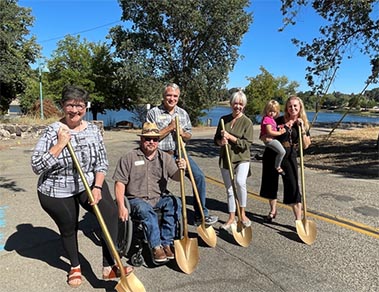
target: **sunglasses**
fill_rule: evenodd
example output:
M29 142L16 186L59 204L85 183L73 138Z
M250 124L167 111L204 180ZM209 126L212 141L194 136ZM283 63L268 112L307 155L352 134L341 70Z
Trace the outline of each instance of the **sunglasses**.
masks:
M155 137L144 137L144 140L148 142L153 141L154 142L158 142L159 140L159 138Z

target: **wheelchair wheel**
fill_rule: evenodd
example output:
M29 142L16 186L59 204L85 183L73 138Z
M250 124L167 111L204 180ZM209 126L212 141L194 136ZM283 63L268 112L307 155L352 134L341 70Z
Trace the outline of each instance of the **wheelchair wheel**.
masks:
M118 236L116 245L119 253L122 256L126 257L127 254L130 248L132 241L133 227L133 223L130 219L124 222L119 219L118 222ZM125 197L124 200L125 206L130 212L130 205L128 199Z
M142 254L138 252L138 253L133 254L130 259L131 264L136 267L139 267L143 265L144 261L143 255Z

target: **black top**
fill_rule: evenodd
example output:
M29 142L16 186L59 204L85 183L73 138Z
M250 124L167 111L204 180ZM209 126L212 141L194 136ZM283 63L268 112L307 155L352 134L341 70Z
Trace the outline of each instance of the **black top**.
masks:
M295 125L291 128L285 127L287 132L276 138L285 146L286 154L282 162L281 167L286 174L282 177L283 183L283 204L292 204L301 202L301 195L299 187L298 178L297 150L298 148L299 130L297 125ZM262 168L262 178L261 183L260 196L270 199L277 199L278 185L278 179L279 175L275 167L275 162L276 152L267 147L266 147L263 155ZM284 117L279 117L276 121L278 125L284 124Z

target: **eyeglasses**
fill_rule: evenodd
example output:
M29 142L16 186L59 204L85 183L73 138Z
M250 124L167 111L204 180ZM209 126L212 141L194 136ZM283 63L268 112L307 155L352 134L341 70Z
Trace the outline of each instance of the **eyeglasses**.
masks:
M155 137L143 137L145 141L150 142L150 141L157 142L159 141L159 138Z
M82 110L87 107L86 106L85 104L67 104L63 106L67 107L66 108L70 110L76 107L78 110Z

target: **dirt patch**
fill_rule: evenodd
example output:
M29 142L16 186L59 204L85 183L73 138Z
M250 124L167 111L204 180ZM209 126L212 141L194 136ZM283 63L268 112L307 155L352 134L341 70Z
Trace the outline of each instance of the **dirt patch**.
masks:
M306 166L311 168L328 170L332 172L341 173L348 173L354 176L358 176L379 178L379 156L378 141L379 127L369 127L367 128L340 130L334 133L329 137L325 135L316 136L312 137L312 143L308 150L304 150L304 162Z

